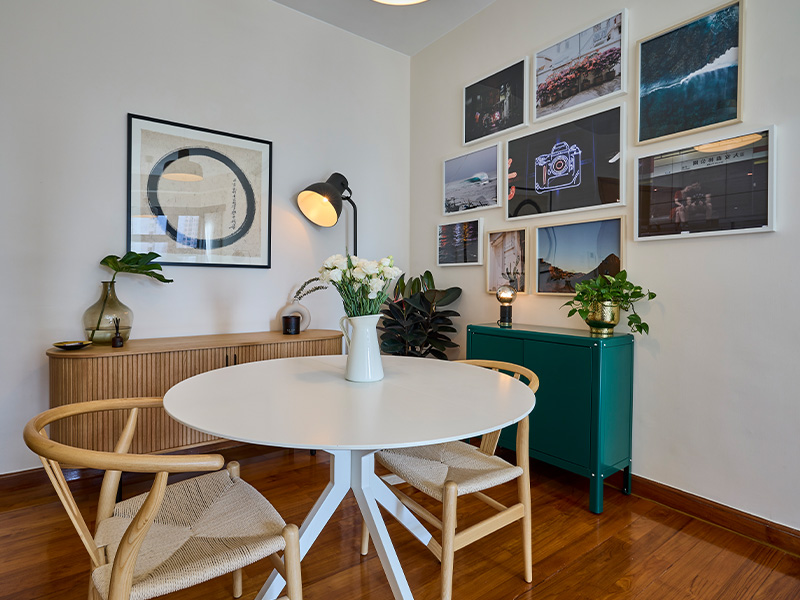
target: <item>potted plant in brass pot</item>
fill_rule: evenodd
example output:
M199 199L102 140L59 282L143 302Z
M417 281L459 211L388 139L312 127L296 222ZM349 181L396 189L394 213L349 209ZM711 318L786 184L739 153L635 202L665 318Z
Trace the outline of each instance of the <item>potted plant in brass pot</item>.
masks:
M649 334L649 326L636 312L634 303L644 300L653 300L657 295L649 289L645 292L641 286L636 285L627 279L627 272L623 270L614 276L600 274L595 278L578 283L575 287L576 293L573 299L561 305L571 307L568 316L572 316L577 313L582 317L590 328L591 333L599 337L606 337L612 335L614 326L620 322L620 311L631 311L628 315L628 324L632 332Z

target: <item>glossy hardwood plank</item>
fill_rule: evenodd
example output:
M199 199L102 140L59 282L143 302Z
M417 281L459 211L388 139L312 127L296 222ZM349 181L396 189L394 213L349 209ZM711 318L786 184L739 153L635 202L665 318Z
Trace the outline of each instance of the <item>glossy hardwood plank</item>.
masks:
M588 512L588 487L583 479L534 461L532 475L534 582L528 585L523 579L518 526L513 525L455 554L454 593L455 600L595 600L692 598L696 600L786 600L800 598L800 558L643 499L607 490L603 515ZM85 599L88 582L88 558L47 481L33 472L19 479L0 478L0 599ZM348 496L303 561L304 597L308 600L339 598L391 600L391 592L373 547L365 558L359 555L361 518L352 496ZM287 521L300 523L329 480L329 463L327 454L243 446L217 449L227 458L241 461L243 477L265 494ZM439 563L401 526L388 518L388 528L416 600L437 600L439 592ZM233 578L226 576L165 597L174 600L230 600ZM77 502L91 516L100 482L98 472L74 472L71 483ZM243 599L253 598L271 570L267 560L243 569ZM480 502L464 497L458 527L464 527L483 516L487 508ZM151 481L128 474L122 479L125 498L145 490ZM498 500L509 502L516 496L514 484L501 486ZM425 496L413 491L415 499L425 502Z

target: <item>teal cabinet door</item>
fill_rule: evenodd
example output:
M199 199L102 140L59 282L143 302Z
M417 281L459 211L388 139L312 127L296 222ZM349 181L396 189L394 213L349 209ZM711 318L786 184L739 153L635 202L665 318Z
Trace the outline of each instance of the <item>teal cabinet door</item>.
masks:
M624 493L630 493L633 354L633 336L629 334L616 334L608 338L593 338L587 331L519 325L515 323L512 329L502 329L494 325L469 325L467 332L467 357L498 360L520 364L534 371L540 379L536 405L531 415L530 454L534 458L588 477L590 481L590 509L597 513L602 512L603 482L607 476L621 469L624 473ZM503 448L515 449L516 425L502 430L499 443Z

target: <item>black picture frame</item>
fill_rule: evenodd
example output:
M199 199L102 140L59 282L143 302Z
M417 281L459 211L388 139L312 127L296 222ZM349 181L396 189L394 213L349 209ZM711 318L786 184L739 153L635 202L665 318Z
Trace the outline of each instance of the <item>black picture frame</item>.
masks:
M272 150L272 142L135 114L128 114L128 201L127 250L139 252L154 251L161 255L160 263L167 265L271 268Z
M559 212L572 212L624 205L624 162L622 140L624 136L623 106L618 106L564 124L508 141L506 159L508 164L506 215L508 221Z

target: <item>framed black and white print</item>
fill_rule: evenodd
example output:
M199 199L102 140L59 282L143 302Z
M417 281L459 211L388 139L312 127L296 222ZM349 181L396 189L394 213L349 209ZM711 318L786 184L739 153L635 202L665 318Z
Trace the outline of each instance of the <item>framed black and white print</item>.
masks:
M465 87L463 97L463 144L468 144L528 125L528 93L529 77L528 56Z
M482 253L483 219L475 219L467 221L442 224L437 226L437 266L462 266L483 265Z
M756 131L676 150L640 158L638 162L638 190L635 212L636 226L633 238L638 241L743 233L766 232L775 230L774 182L775 176L774 127Z
M534 57L535 81L534 121L536 121L605 100L626 92L627 58L627 13L624 9L537 52Z
M575 284L604 275L616 276L623 267L622 237L624 230L624 218L619 217L609 219L536 227L536 294L575 295Z
M444 198L443 211L445 216L461 212L501 207L500 180L500 153L498 144L487 147L444 161Z
M487 258L486 262L487 292L495 293L500 286L509 285L519 293L528 293L528 285L527 266L528 262L527 243L527 232L525 228L487 232Z
M638 42L639 67L638 143L648 143L741 121L742 107L741 99L743 34L742 1L737 0Z
M128 120L128 250L139 252L158 252L162 264L270 268L272 142L130 114Z
M618 107L508 141L507 142L507 219L527 218L549 213L577 211L623 205L624 195L623 159L621 141L624 137L623 130L622 108Z

